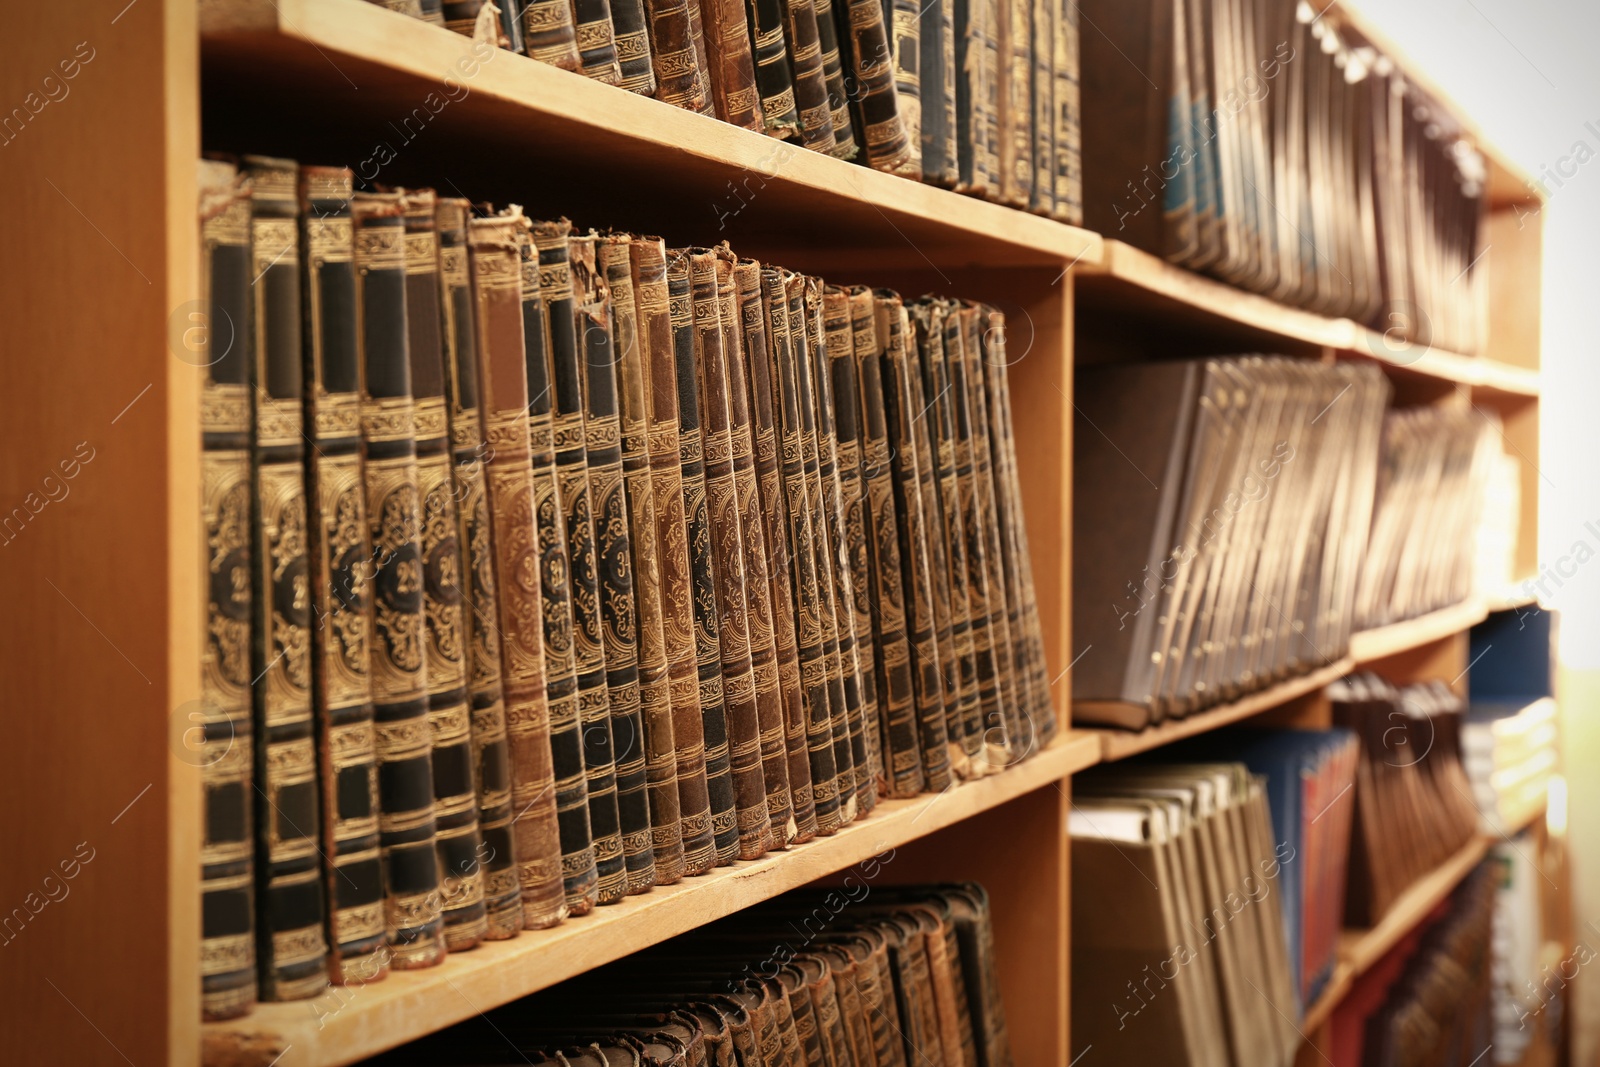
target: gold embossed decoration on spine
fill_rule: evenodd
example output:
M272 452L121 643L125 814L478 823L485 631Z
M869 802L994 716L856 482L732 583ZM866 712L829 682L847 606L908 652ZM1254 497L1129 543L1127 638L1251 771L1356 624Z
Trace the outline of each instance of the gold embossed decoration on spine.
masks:
M655 98L689 111L702 112L711 107L709 83L704 70L703 40L697 43L699 0L645 0L645 9L649 23L653 65L657 84ZM691 26L691 11L696 17Z
M710 79L717 118L748 130L763 131L765 124L756 83L749 31L746 20L744 0L700 0L708 56L710 60Z
M576 42L581 64L580 70L587 76L605 84L621 86L622 82L622 71L619 63L610 0L572 0L576 34Z
M196 736L204 802L200 849L202 1018L231 1019L251 1011L257 997L254 933L252 799L253 748L250 631L252 612L249 353L250 193L231 164L203 160L199 165L202 297L207 328L195 335L204 348L194 355L205 370L201 388L201 458L202 520L206 558L203 571L205 640L202 647L201 684Z
M801 144L812 150L832 155L837 146L828 96L828 86L823 67L822 47L818 35L817 15L812 0L780 0L782 23L788 49L787 60L792 67L795 103ZM835 47L834 57L837 74L837 51Z
M565 70L580 71L582 64L577 43L572 0L532 0L521 8L521 24L525 50L529 57Z
M286 160L246 157L246 172L252 183L250 342L256 418L253 429L254 501L252 674L256 732L257 938L261 997L270 1001L314 996L327 986L324 895L320 869L321 836L311 693L310 600L305 489L296 163Z

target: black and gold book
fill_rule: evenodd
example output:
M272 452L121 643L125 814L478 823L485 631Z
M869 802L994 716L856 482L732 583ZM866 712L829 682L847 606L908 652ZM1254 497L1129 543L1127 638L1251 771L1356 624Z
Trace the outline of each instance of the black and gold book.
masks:
M782 20L788 52L787 60L791 68L800 142L805 148L829 154L834 152L836 141L825 73L816 11L813 0L780 0Z
M554 405L549 354L551 328L545 310L539 252L529 226L525 225L517 233L520 262L525 374L528 394L527 419L532 485L532 507L541 599L546 694L566 906L570 915L584 915L594 908L598 892L598 876L590 820L582 722L579 713L570 562L565 509L558 491L552 415Z
M614 34L614 45L621 75L620 87L647 97L654 95L657 88L649 31L643 0L612 0L612 19Z
M596 858L598 903L613 903L626 895L626 876L621 835L613 735L614 724L607 688L605 634L589 475L584 417L584 378L569 245L570 222L535 222L534 237L539 253L539 276L549 334L550 385L556 474L556 496L564 510L570 571L574 661L592 840Z
M1031 0L1031 28L1029 42L1031 57L1031 143L1033 180L1027 207L1037 213L1049 215L1055 207L1056 135L1055 93L1056 83L1054 68L1056 31L1054 25L1060 0Z
M698 0L644 0L649 24L652 58L657 85L655 98L680 108L699 113L708 113L712 106L709 82L705 69L704 44L700 25Z
M1054 178L1053 217L1072 225L1083 225L1082 135L1080 113L1079 38L1080 13L1076 0L1057 0L1052 9L1053 18L1054 52L1052 71L1054 79L1053 120Z
M811 9L812 19L816 24L821 63L834 136L834 146L829 153L838 158L854 159L858 152L858 140L855 133L840 44L840 35L832 0L788 0L792 22L803 29L805 17L802 7ZM804 40L803 33L795 39Z
M570 0L529 0L521 5L520 20L525 52L529 57L565 70L578 71L582 69L582 60L577 46L573 4ZM508 0L508 10L516 5Z
M556 782L552 761L551 716L545 686L543 606L537 533L532 520L535 498L528 423L529 396L522 314L522 274L519 240L527 225L519 210L511 208L492 218L473 218L468 223L475 314L480 417L486 449L483 467L489 508L507 740L511 769L512 828L524 925L532 930L553 926L568 915L562 878L562 839L558 828Z
M753 51L754 71L765 130L769 135L786 139L798 133L800 129L793 75L791 69L784 25L784 0L745 0Z
M441 197L437 211L444 346L443 360L462 571L463 623L471 722L472 770L478 809L488 939L513 938L523 927L512 827L511 776L501 675L493 544L483 469L486 448L481 427L477 365L477 338L470 270L469 201Z
M999 163L999 201L1012 206L1026 209L1030 200L1033 183L1031 84L1032 75L1031 0L994 0L996 13L998 61L998 137L996 149Z
M956 50L953 13L955 0L926 0L915 6L920 22L919 51L920 129L922 180L945 186L954 185L958 178L956 123Z
M700 0L716 117L733 125L760 132L765 126L755 75L750 36L746 17L744 0Z
M658 563L657 528L647 442L649 419L645 396L640 311L633 280L631 236L620 235L601 238L597 249L598 264L611 290L622 464L637 623L639 693L655 884L671 884L682 877L683 853L671 692L662 611L661 571ZM665 300L659 308L665 325Z
M402 193L354 193L352 200L362 376L361 422L369 531L372 540L374 625L369 658L379 767L380 837L386 875L385 912L391 965L401 969L427 967L441 962L445 956L439 871L435 842L434 798L425 652L420 502L416 462L414 408L407 342L405 224Z
M854 87L848 95L852 115L866 153L865 161L875 169L919 176L920 165L912 168L912 148L899 110L895 80L894 58L880 0L842 0L833 10L840 39L840 52L847 74L846 82Z
M361 455L359 346L351 215L352 173L343 167L302 167L299 178L303 269L304 371L306 404L308 533L310 576L313 701L318 730L325 863L324 884L329 916L329 977L336 983L375 981L388 973L379 828L378 777L370 683L371 552Z
M440 289L436 197L430 189L406 192L406 294L409 353L414 401L423 576L424 639L433 745L434 810L447 950L454 952L476 947L487 931L476 789L474 784L459 529L444 382L444 324Z
M611 0L572 0L572 6L576 40L581 72L592 79L611 85L621 85L622 77L615 37Z
M199 162L202 297L207 330L197 335L205 346L194 355L206 372L202 382L202 518L208 551L205 572L205 642L202 651L198 746L204 800L201 849L201 942L202 1016L209 1020L233 1018L250 1012L257 999L254 927L252 800L253 747L250 633L252 606L250 363L249 356L250 192L232 164L206 160Z
M732 777L717 608L718 596L711 526L707 507L699 383L691 249L674 249L666 254L679 428L680 457L687 558L690 570L698 682L709 798L716 861L720 865L733 862L739 854L739 830Z
M439 11L439 20L446 28L469 37L477 37L480 22L488 17L496 20L484 29L493 27L499 47L518 53L526 52L523 30L520 0L507 0L494 12L484 12L485 0L432 0Z
M655 531L647 535L634 524L639 537L649 536L654 543L660 580L659 595L669 683L684 874L706 874L715 864L696 650L692 576L688 553L673 346L674 293L668 280L665 247L660 238L634 238L630 245L646 418L646 436ZM687 291L677 296L677 304L687 304Z
M706 505L710 531L731 775L735 798L740 860L761 857L773 845L768 806L768 789L762 750L762 729L751 650L748 596L738 494L734 474L725 347L729 335L723 324L723 309L733 310L731 269L724 282L716 251L696 248L690 255L695 334L705 466Z
M744 362L740 370L747 384L762 537L766 546L774 641L782 702L790 797L795 827L792 843L801 843L816 836L816 822L807 739L807 712L797 646L791 536L779 459L779 437L775 406L779 402L773 384L771 325L763 290L763 269L755 260L741 260L734 270L744 334Z
M994 199L999 196L997 151L998 105L996 5L1002 0L952 0L955 45L956 123L956 162L958 191Z
M897 111L907 139L906 160L897 172L920 180L922 176L922 73L921 54L922 12L918 0L884 0L882 8L886 34L891 56L893 84L897 98Z
M297 164L288 160L246 157L244 170L252 185L250 214L251 274L249 348L255 415L252 439L254 495L251 665L255 722L255 771L257 955L262 1000L288 1000L313 996L327 986L324 893L320 867L321 831L311 691L310 597L306 534L297 181Z
M773 267L762 271L763 300L771 342L770 368L779 432L780 473L792 573L796 651L800 675L811 797L817 833L835 833L841 822L826 660L822 640L822 609L812 517L810 484L806 475L794 348L789 319L788 274Z

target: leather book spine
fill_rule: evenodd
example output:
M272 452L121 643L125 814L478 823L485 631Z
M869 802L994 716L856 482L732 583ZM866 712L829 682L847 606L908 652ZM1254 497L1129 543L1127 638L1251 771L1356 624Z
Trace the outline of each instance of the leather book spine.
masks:
M777 977L771 984L776 987L772 995L776 1019L782 1035L792 1030L806 1064L832 1063L818 1018L805 985L804 976L791 964L781 968Z
M843 6L834 9L841 41L841 52L855 86L850 96L851 107L866 153L866 162L875 169L898 173L920 174L920 165L911 170L912 148L899 109L895 82L894 62L880 0L845 0Z
M550 739L565 902L569 915L585 915L595 907L598 890L598 874L592 835L574 643L571 572L565 511L557 489L557 471L553 440L550 334L541 280L540 254L527 225L517 233L521 275L521 302L528 397L527 424L532 472L532 503L542 607L542 631Z
M706 765L704 727L702 723L687 533L684 505L672 320L674 305L687 303L687 291L676 295L668 281L665 246L659 238L635 238L630 245L647 424L647 448L655 530L637 535L653 539L660 578L659 597L667 662L684 875L708 873L716 863Z
M482 849L473 766L461 576L461 558L443 370L444 321L440 293L436 197L431 190L406 193L406 293L409 353L413 391L420 504L425 634L435 798L436 843L442 875L441 891L447 949L452 952L475 948L488 929L483 890Z
M320 993L327 985L321 833L312 704L303 419L299 240L297 217L297 165L291 161L246 156L244 169L251 183L251 277L249 334L255 415L252 439L254 492L252 622L251 650L255 725L255 773L257 948L260 996L265 1000L299 999Z
M1054 96L1053 118L1054 130L1054 196L1053 217L1072 225L1083 225L1082 135L1080 113L1079 9L1075 0L1059 0L1053 10L1054 53L1053 58Z
M418 0L421 12L419 17L424 21L434 25L444 25L444 19L441 0Z
M724 336L724 374L734 480L744 567L749 639L757 703L760 748L774 848L786 848L799 831L791 795L788 741L788 708L778 659L769 553L755 461L751 411L746 368L747 344L766 348L759 289L759 264L738 265L725 244L718 251L719 304Z
M919 94L921 163L923 180L945 186L953 185L957 180L956 113L956 52L953 11L954 0L926 0L917 7L919 22Z
M781 481L787 511L794 597L796 645L804 708L804 728L814 819L819 833L833 833L841 824L826 663L822 641L822 613L808 478L805 471L798 386L789 318L787 273L767 267L762 274L763 296L771 339L771 373L780 431L779 449Z
M564 70L581 71L582 63L578 48L572 0L530 0L521 8L520 21L526 54L532 58Z
M422 0L368 0L388 10L403 14L419 19L423 18Z
M733 310L731 271L727 279L724 301L717 252L698 249L691 253L691 275L705 470L706 498L717 592L716 601L731 774L734 789L739 836L739 859L753 859L765 854L772 844L758 702L751 652L745 567L727 395L726 335L722 321L724 308Z
M816 27L824 79L834 136L834 146L829 152L837 158L854 159L858 152L858 142L854 131L850 97L846 87L843 60L839 42L839 31L831 0L788 0L796 25L804 26L805 8L809 8Z
M615 38L611 0L572 0L572 6L577 50L580 58L580 70L585 76L609 85L622 85L622 75Z
M570 259L570 223L564 221L535 223L534 237L539 253L539 275L549 333L549 356L557 498L564 510L570 570L574 662L591 832L598 878L597 903L613 903L626 895L626 871L622 845L612 715L607 685L604 623L591 496L584 417L584 382L573 274Z
M812 0L780 0L782 21L788 50L788 61L792 74L799 138L803 147L827 154L834 154L836 142L816 13Z
M957 190L990 198L998 198L998 159L996 154L997 62L994 17L996 0L952 0L955 44L956 152Z
M702 103L696 110L699 114L717 118L716 98L711 79L711 66L705 32L704 12L700 0L688 0L687 11L690 41L696 56L698 70L697 75Z
M711 106L708 80L704 68L703 39L699 39L698 0L644 0L651 40L653 68L657 84L655 98L685 110L702 113Z
M310 571L313 712L317 723L325 862L324 885L329 917L331 981L340 984L378 980L388 973L379 836L378 776L369 670L371 552L361 457L359 344L354 296L356 286L350 204L353 176L345 167L305 167L300 172L303 316L303 368L307 441L311 444L307 467L307 541Z
M620 87L647 97L656 94L657 84L651 46L649 25L643 0L613 0L612 11L616 53L621 76Z
M551 714L545 690L542 593L536 578L540 570L533 524L534 486L526 409L529 403L522 315L522 286L518 240L526 225L517 211L469 221L470 258L475 307L480 418L487 450L483 464L490 518L506 729L511 769L512 826L524 925L532 930L553 926L566 917L551 740Z
M512 829L511 777L500 666L500 643L495 614L497 600L491 530L482 465L486 448L481 429L477 367L477 337L471 284L468 222L472 210L468 201L444 198L437 205L440 286L444 344L442 354L461 564L460 586L463 605L463 636L470 715L470 770L478 807L487 937L493 940L515 937L523 925Z
M999 193L1001 203L1026 209L1031 195L1032 179L1032 117L1030 91L1032 66L1030 38L1031 26L1031 0L994 0L997 16L998 88L998 131Z
M644 389L641 320L633 278L630 236L609 236L599 240L596 258L612 294L622 465L631 556L628 563L632 574L637 617L638 673L647 795L655 884L671 884L682 877L683 853L671 692L662 610L661 570L658 562L657 529L648 453L649 418Z
M638 631L626 493L623 473L612 294L599 268L595 236L585 235L568 240L574 304L582 354L585 445L594 540L594 562L599 591L606 680L617 789L617 802L625 872L624 893L643 892L655 883L645 750L638 668Z
M1031 104L1031 143L1033 180L1027 205L1033 212L1049 215L1055 207L1055 171L1056 161L1055 138L1056 122L1054 60L1056 34L1054 24L1058 0L1031 0L1032 29L1030 34L1031 74L1030 96Z
M897 109L907 140L906 159L895 172L920 180L923 172L922 86L921 41L923 15L918 0L890 0L882 5L889 45L892 53L894 87L897 97Z
M922 792L924 784L910 646L906 629L905 591L882 382L882 355L885 339L879 334L880 318L872 292L860 286L849 291L849 303L859 396L863 497L863 521L866 558L863 563L868 576L869 630L875 645L875 688L879 703L881 756L886 793L893 797L910 797Z
M772 136L787 140L801 131L784 24L784 0L745 0L752 44L755 82L758 90L765 131Z
M690 249L669 250L667 268L679 428L680 461L688 561L690 570L699 696L715 856L719 865L730 863L739 855L739 831L731 770L725 694L723 689L714 551L707 503L696 350L695 304Z
M235 342L218 351L212 344L225 335L214 327L230 323L235 338L243 336L249 322L250 236L250 191L231 164L203 160L199 165L202 286L207 328L203 334L201 404L202 523L206 546L204 618L207 637L203 647L197 741L203 796L200 872L202 1017L211 1021L248 1014L258 999L254 926L252 797L254 743L250 638L252 592L250 365L247 345Z
M749 31L746 23L744 0L700 0L716 117L741 128L761 132L765 125L756 81Z
M779 429L776 414L777 395L773 387L772 330L764 292L764 273L759 263L747 260L739 262L735 275L745 340L744 364L740 369L747 382L759 515L767 554L771 612L782 703L790 798L795 822L791 844L808 841L816 835L816 815L812 793L810 758L807 749L807 712L797 644L791 534L779 460Z
M376 734L380 800L380 841L386 875L386 928L392 967L403 970L441 963L445 954L435 829L426 664L421 636L424 626L419 498L405 300L405 236L401 193L357 193L352 196L357 287L357 320L361 325L362 394L361 417L368 523L372 542L374 623L369 659Z

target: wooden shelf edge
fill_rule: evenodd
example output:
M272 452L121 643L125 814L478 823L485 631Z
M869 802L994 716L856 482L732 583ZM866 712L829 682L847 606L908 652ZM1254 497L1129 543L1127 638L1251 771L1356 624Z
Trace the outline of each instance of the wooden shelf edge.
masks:
M1335 963L1333 972L1319 997L1306 1010L1302 1019L1301 1028L1307 1038L1329 1018L1333 1011L1348 993L1353 983L1354 972L1347 962L1341 959Z
M1034 790L1059 783L1099 759L1099 740L1080 731L1069 731L1044 750L1008 771L923 797L881 802L874 814L828 837L633 897L545 931L525 931L513 940L488 943L425 971L397 972L371 986L334 989L312 1000L262 1005L243 1019L202 1026L203 1062L238 1067L331 1067L351 1063L461 1021L820 878L863 863L863 880L892 869L893 849Z
M1423 646L1467 630L1488 618L1488 606L1483 600L1471 599L1462 603L1412 619L1352 634L1350 641L1350 658L1359 667Z
M1530 827L1545 816L1548 803L1548 794L1541 794L1537 801L1530 803L1513 817L1505 821L1505 832L1490 835L1491 844L1500 839L1510 840Z
M1397 899L1377 925L1367 930L1345 930L1341 938L1340 957L1350 966L1353 978L1363 973L1379 960L1436 907L1485 856L1493 841L1488 836L1477 836L1436 869L1418 880Z

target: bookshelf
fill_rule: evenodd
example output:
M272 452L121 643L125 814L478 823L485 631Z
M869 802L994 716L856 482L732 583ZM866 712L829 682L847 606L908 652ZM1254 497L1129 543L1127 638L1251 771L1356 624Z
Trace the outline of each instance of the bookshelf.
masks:
M0 644L8 666L0 706L22 710L0 763L0 798L12 813L0 908L31 907L46 873L81 840L96 850L70 889L7 937L8 1048L22 1059L254 1066L349 1063L894 848L886 879L983 878L994 896L1000 970L1020 1066L1067 1063L1070 873L1064 832L1075 772L1247 718L1316 725L1321 686L1357 664L1379 660L1409 680L1458 677L1466 666L1464 631L1488 609L1476 602L1354 638L1350 657L1237 702L1137 735L1072 730L1016 769L935 796L890 803L838 835L638 897L559 927L462 954L435 971L394 975L321 1015L305 1004L264 1005L240 1022L200 1027L197 977L199 776L180 743L200 683L199 375L176 354L199 276L193 161L204 148L277 152L358 167L378 143L399 147L383 179L448 175L471 196L699 243L729 238L740 252L840 279L960 293L1027 314L1029 351L1011 370L1027 519L1054 695L1064 718L1069 701L1072 368L1076 362L1144 355L1178 337L1193 351L1273 350L1319 359L1378 359L1405 400L1493 406L1522 465L1518 580L1536 573L1539 436L1539 215L1516 218L1533 195L1515 169L1490 150L1489 342L1482 356L1391 346L1365 326L1282 306L1172 266L1106 236L804 151L502 52L480 67L461 94L404 143L398 126L467 51L465 40L359 0L118 0L39 8L20 28L0 78L17 101L80 40L96 49L65 98L33 116L0 167L0 196L29 220L0 245L0 308L16 358L0 360L4 507L18 505L80 440L96 450L68 494L37 513L0 550ZM1419 887L1413 923L1460 877L1453 864ZM1305 1030L1315 1041L1349 976L1307 1015Z

